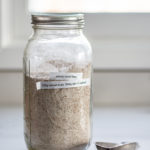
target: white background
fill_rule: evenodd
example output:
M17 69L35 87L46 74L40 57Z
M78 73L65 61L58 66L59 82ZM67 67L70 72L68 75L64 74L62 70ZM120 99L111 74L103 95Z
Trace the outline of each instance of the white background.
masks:
M117 7L113 9L120 13L111 13L111 8L109 13L103 13L104 9L101 13L93 14L86 14L86 25L85 32L90 41L91 41L94 53L94 71L95 69L94 78L94 101L96 104L103 105L150 105L150 57L150 13L121 13L116 9L120 6ZM25 0L0 0L0 94L0 104L22 104L22 94L23 96L22 87L23 82L22 75L22 60L23 50L27 41L28 37L31 33L30 17L27 11L27 5ZM143 11L148 11L146 7Z

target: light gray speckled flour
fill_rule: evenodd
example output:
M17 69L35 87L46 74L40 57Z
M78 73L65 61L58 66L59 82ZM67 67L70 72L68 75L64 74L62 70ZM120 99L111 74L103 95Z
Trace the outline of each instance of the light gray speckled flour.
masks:
M52 81L47 74L41 73L37 74L31 73L30 77L25 75L25 118L26 122L25 127L25 132L26 140L29 146L29 150L82 150L86 148L90 141L91 134L90 117L90 85L86 86L76 87L72 88L52 89L43 89L37 90L36 83L40 81ZM58 62L48 62L53 64L55 67L57 66L59 72L63 65L68 66L67 72L76 73L83 73L83 78L90 78L91 74L91 65L86 65L80 68L74 65L70 64L66 64ZM34 147L34 149L31 148Z

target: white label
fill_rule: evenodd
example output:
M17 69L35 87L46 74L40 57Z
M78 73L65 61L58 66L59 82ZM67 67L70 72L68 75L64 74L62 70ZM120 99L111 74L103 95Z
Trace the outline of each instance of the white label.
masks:
M90 85L90 80L89 78L87 79L78 80L62 81L46 81L38 82L36 83L37 89L37 90L44 89L53 89L64 88L68 88L79 87L86 86Z
M65 81L68 80L66 81L71 80L78 80L82 79L83 73L65 73L61 72L63 73L59 72L51 72L50 75L50 80L60 80L64 81L65 79Z

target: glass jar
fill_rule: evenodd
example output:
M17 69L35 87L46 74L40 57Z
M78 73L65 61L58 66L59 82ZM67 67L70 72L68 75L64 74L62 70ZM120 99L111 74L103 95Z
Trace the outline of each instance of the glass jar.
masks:
M91 47L85 36L83 34L82 30L84 23L84 16L81 14L70 14L66 15L56 14L46 14L44 15L33 15L32 20L34 32L28 43L25 51L24 52L24 108L25 130L25 139L29 150L80 150L87 149L91 140L91 84L92 62L92 52Z

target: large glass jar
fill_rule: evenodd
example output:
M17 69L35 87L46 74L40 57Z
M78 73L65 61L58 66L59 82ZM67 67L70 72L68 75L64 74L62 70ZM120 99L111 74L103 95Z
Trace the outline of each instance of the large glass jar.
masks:
M84 22L84 16L81 14L70 14L66 15L54 14L47 14L43 15L33 15L32 20L34 32L27 45L24 55L24 108L25 130L25 139L29 150L80 150L87 149L91 140L91 83L92 61L92 52L91 47L85 36L83 34L82 30Z

